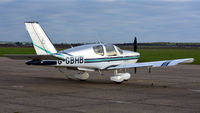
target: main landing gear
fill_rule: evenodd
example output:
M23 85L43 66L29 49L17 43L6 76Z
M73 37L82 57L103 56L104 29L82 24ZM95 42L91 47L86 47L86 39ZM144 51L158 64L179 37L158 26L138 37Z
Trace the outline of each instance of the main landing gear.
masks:
M118 70L115 70L114 73L114 75L110 77L110 80L115 82L118 83L122 83L124 81L128 81L130 78L131 77L130 73L118 73Z
M88 79L89 78L89 74L86 72L82 72L84 73L79 73L74 75L74 77L82 81L84 81Z

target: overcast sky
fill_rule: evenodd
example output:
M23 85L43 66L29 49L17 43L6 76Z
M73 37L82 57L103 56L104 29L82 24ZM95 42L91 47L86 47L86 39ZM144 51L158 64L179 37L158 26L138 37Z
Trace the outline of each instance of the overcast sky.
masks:
M118 43L127 42L132 42L134 36L137 36L139 42L200 42L200 0L0 0L0 41L31 41L29 35L25 29L24 22L27 21L38 21L53 42L58 43L65 42L63 43L100 42Z

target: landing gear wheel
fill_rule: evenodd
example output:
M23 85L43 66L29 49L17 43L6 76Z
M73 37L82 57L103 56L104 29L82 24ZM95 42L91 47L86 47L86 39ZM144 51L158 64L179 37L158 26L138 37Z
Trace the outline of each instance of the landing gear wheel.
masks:
M81 81L85 81L89 78L89 74L86 72L85 72L81 74L79 73L80 74L76 74L73 76Z
M128 73L118 73L116 69L115 72L114 76L112 76L111 75L110 80L116 82L114 83L118 83L118 84L123 82L124 81L128 81L130 79L131 75Z
M124 79L124 81L128 81L129 80L131 76L130 73L122 73L122 75Z

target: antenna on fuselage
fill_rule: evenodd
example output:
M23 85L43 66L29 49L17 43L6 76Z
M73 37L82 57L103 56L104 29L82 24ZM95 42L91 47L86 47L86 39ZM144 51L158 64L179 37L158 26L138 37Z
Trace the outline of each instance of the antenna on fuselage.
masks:
M100 41L98 41L98 44L102 44L102 42Z
M97 45L98 44L104 44L104 42L98 41Z
M73 47L71 43L69 44L72 49Z

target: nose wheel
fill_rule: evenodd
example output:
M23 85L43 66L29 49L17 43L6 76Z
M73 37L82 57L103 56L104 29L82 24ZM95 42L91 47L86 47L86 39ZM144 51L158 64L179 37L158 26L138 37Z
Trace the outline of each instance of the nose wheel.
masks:
M130 73L118 73L118 72L116 69L114 72L114 75L110 77L110 80L115 82L118 83L122 83L124 81L128 81L129 80L131 76Z
M82 81L84 81L88 79L89 78L89 74L86 72L82 72L84 73L79 73L74 75L74 77Z

